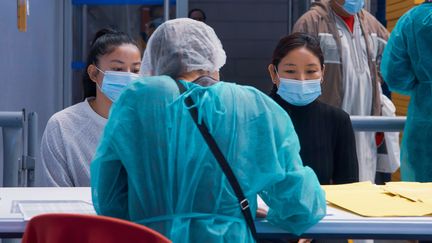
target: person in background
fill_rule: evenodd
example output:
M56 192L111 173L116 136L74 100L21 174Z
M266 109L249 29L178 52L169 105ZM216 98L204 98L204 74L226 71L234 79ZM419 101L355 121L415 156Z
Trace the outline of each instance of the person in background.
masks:
M164 18L163 14L164 14L163 10L164 10L163 6L152 6L150 9L150 22L146 23L146 32L145 30L146 36L146 41L147 43L149 39L155 30L164 22Z
M42 138L41 147L41 162L36 165L36 183L40 186L82 187L90 185L90 164L108 117L110 107L124 87L139 75L141 63L141 54L135 42L127 34L108 29L104 29L97 32L92 44L87 61L87 67L83 77L84 101L63 110L53 115L48 122Z
M310 35L303 33L295 33L281 39L273 52L272 63L268 66L268 70L274 84L270 96L287 112L291 119L300 141L300 153L303 163L314 170L321 184L338 184L358 182L358 166L354 134L349 115L341 109L325 104L318 100L321 93L321 85L325 71L324 64L324 58L317 39Z
M253 219L255 218L257 193L270 206L266 220L296 234L300 234L323 218L326 212L325 195L313 170L303 165L299 153L299 144L297 136L286 112L266 95L252 87L219 81L219 70L226 62L225 52L219 39L212 28L201 22L186 18L165 21L154 33L150 39L143 58L141 73L146 76L133 84L123 93L113 107L100 144L91 165L91 182L93 203L98 214L125 219L150 227L176 242L255 242L242 213L238 199L221 167L204 139L192 117L190 109L196 106L197 124L205 124L227 162L247 199ZM192 98L193 105L184 103Z
M155 19L146 24L146 29L145 33L147 38L146 40L148 40L157 28L158 27L163 23L163 19L158 18L156 19Z
M195 20L200 21L205 23L206 21L206 15L204 11L200 9L194 9L190 10L188 14L188 18L194 19Z
M324 61L326 68L322 85L322 93L319 99L325 103L342 109L350 115L363 116L381 116L381 84L382 80L379 71L382 54L388 38L388 32L372 15L362 8L365 0L323 0L313 3L309 11L302 16L296 23L293 29L294 32L305 32L319 38L321 48L324 54ZM377 158L377 146L374 132L355 132L356 145L359 167L359 181L369 180L375 182Z
M426 2L412 9L401 17L392 31L388 44L384 52L381 68L382 74L391 91L407 95L411 97L408 110L407 121L403 135L401 154L401 172L402 180L406 181L427 182L432 182L432 165L431 161L432 155L432 142L431 138L432 130L432 37L432 1L426 1Z

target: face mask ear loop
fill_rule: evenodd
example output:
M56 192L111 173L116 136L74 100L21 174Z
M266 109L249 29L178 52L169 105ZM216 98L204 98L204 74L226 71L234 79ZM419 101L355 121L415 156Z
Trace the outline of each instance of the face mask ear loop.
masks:
M280 83L281 81L281 80L276 67L274 64L274 70L276 74L277 78L278 77Z
M101 91L102 93L102 90L99 84L96 82L96 85L100 92Z
M96 67L97 70L101 72L105 75L105 72L100 69L96 64L92 64Z
M105 75L105 72L103 71L99 68L98 67L96 64L92 64L96 67L96 69ZM95 82L98 89L102 92L102 90L100 86L97 82Z

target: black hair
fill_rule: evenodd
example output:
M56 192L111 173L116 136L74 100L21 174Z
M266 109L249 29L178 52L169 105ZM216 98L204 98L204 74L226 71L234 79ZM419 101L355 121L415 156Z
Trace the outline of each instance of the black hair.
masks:
M275 49L273 53L272 59L272 63L276 68L282 59L290 52L295 49L299 48L304 47L315 55L319 59L322 69L324 66L324 58L323 53L320 47L320 43L318 39L311 35L304 33L297 32L290 35L284 37L280 40Z
M91 45L89 53L87 59L86 67L83 74L83 84L84 98L96 96L96 84L91 80L89 75L87 71L90 64L98 66L100 57L106 54L109 54L115 50L119 46L125 44L130 44L134 45L139 49L137 44L128 34L111 29L107 28L100 30L96 33Z
M198 11L196 12L200 12L202 14L204 22L206 21L206 16L205 12L201 9L196 8L191 10L190 10L188 14L188 18L191 18L192 13Z

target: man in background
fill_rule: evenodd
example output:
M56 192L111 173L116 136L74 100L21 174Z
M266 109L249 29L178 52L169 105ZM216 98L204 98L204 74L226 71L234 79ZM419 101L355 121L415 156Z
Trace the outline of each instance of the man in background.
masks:
M382 54L388 38L388 32L375 17L363 9L364 0L322 0L313 3L310 9L298 20L293 29L294 32L305 32L319 37L325 60L325 71L320 100L331 105L341 108L351 115L364 116L381 116L381 85L382 81L379 70ZM375 181L377 158L377 144L374 132L356 132L356 143L359 166L359 181Z

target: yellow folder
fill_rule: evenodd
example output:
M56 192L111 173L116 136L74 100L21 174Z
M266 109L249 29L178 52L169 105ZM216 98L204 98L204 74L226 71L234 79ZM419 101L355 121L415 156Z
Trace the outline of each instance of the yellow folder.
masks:
M417 201L407 198L413 196L406 193L404 194L408 196L401 196L396 192L402 192L403 190L394 185L388 187L388 190L384 190L384 187L375 185L370 182L362 182L358 183L335 185L322 186L326 193L326 198L328 202L339 207L363 216L370 217L388 217L411 216L425 216L432 215L432 203ZM388 191L392 189L392 193Z
M407 182L389 182L382 188L386 191L399 196L404 197L413 201L421 202L426 203L432 203L432 183Z

